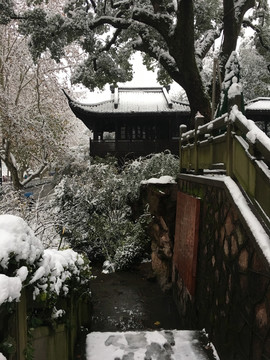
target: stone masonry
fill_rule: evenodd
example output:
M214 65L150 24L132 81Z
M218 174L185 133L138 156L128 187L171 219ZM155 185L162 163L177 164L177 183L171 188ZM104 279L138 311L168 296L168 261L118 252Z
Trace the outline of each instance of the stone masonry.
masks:
M178 184L179 190L187 194L192 195L201 199L200 223L195 296L190 296L181 278L177 275L173 286L175 299L185 328L205 328L219 353L221 359L228 360L257 360L270 359L270 268L256 242L249 232L237 208L232 201L225 187L213 181L192 182L180 177Z
M149 205L149 211L152 216L152 220L149 229L151 240L151 251L152 269L163 291L170 289L172 284L172 265L173 247L175 223L176 203L177 184L148 184L141 187L141 199Z

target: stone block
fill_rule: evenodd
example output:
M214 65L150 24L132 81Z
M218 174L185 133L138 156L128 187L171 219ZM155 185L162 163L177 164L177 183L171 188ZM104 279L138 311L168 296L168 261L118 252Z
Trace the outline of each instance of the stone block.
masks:
M247 271L249 262L249 254L247 250L245 249L243 249L240 254L238 260L239 269L244 272Z

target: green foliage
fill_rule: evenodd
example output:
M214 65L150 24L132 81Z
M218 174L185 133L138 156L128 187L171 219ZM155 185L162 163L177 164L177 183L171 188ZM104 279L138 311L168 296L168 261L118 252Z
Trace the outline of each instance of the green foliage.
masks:
M146 235L146 229L149 222L150 218L148 214L143 214L135 223L131 228L130 231L116 249L113 260L116 270L121 270L130 268L136 261L139 261L146 256L145 255L149 253L149 242Z
M11 18L14 16L13 5L13 1L11 0L1 0L0 3L0 24L7 24L9 23Z
M141 180L164 175L176 176L179 164L178 158L168 152L153 155L128 162L120 171L115 164L115 159L107 160L92 164L88 170L78 176L74 174L70 176L64 176L60 183L55 190L55 198L51 205L52 209L56 209L56 215L65 229L64 238L71 244L74 249L86 252L92 261L106 259L115 264L116 269L125 268L131 265L135 261L142 258L149 248L149 241L146 235L146 231L149 214L145 213L135 219L132 212L132 207L139 198Z
M25 360L33 360L34 358L34 350L33 343L32 345L33 339L32 328L29 328L27 332L27 345L24 351Z
M266 56L261 55L257 50L252 41L248 43L246 42L240 47L239 52L239 61L241 66L240 75L240 80L243 86L245 100L250 100L259 97L269 96L270 80L270 76L268 68L269 63L270 59L270 55Z
M210 29L215 29L216 24L220 23L220 21L223 15L222 10L222 3L218 0L202 0L198 1L194 1L195 19L195 36L198 40L204 32Z
M20 13L17 8L14 15L11 1L7 1L3 8L3 14L0 18L0 22L5 23L9 20L16 19L22 33L29 36L29 43L32 55L35 61L49 50L53 59L60 61L71 48L71 43L80 49L80 60L76 62L76 67L71 75L72 83L81 83L92 90L96 88L102 89L107 83L114 84L131 80L133 75L130 60L135 51L142 52L147 68L157 70L157 79L160 84L167 85L174 79L185 91L190 104L192 116L199 110L209 121L211 116L211 106L208 94L211 90L207 84L203 84L204 78L200 73L199 68L204 66L203 60L211 51L216 39L220 37L223 30L220 60L221 75L224 76L224 66L231 53L235 48L243 22L254 28L259 24L260 41L263 38L269 49L269 14L267 1L252 1L246 0L235 2L235 6L231 6L228 1L214 0L205 0L185 2L178 0L163 0L111 1L101 0L97 1L83 0L62 1L58 0L25 0L20 2ZM248 22L242 19L249 9L254 9L253 14Z
M66 36L63 33L63 29L61 29L64 23L63 18L58 14L53 15L48 17L46 12L40 8L36 8L36 9L26 12L25 20L21 22L20 26L19 28L22 34L27 35L31 34L31 40L29 43L30 51L34 60L37 61L41 54L46 51L47 47L50 50L52 58L56 60L56 61L60 61L60 58L64 56L64 48L67 44Z
M9 355L14 354L16 351L16 342L14 338L10 336L7 336L0 344L0 352L5 353L3 354Z
M98 58L94 56L89 56L88 59L78 66L73 74L72 79L73 83L81 83L85 86L91 90L94 90L96 86L100 89L102 89L106 83L117 84L117 82L123 82L132 80L132 66L128 60L129 56L125 57L120 54L117 56L112 56L111 53L102 53Z

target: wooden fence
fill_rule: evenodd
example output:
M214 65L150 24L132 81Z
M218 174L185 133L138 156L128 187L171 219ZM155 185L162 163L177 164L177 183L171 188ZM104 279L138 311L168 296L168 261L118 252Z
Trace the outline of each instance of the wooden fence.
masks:
M36 309L34 302L31 301L32 294L27 294L24 288L21 294L20 302L11 305L14 310L9 314L1 312L0 320L5 319L6 324L2 324L0 332L4 332L1 337L7 339L7 342L10 342L10 349L5 354L8 360L57 360L62 359L71 360L75 359L75 346L80 334L81 327L85 327L90 325L91 317L91 304L89 295L85 295L80 297L74 295L67 298L60 298L58 307L65 310L66 315L63 322L60 321L54 322L47 318L46 324L36 326L32 326L29 321Z

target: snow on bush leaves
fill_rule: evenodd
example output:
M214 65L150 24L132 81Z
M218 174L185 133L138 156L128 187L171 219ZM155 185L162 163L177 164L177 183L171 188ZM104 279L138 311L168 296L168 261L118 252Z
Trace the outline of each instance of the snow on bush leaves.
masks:
M0 301L0 305L7 301L19 300L21 290L23 286L33 286L33 298L40 294L47 294L46 298L54 297L61 295L66 296L70 290L74 291L89 281L90 277L90 270L88 262L83 256L70 249L63 250L59 251L54 249L44 249L41 243L35 236L33 232L24 220L19 217L12 215L0 215L0 286L1 292Z
M0 267L7 269L13 258L18 263L23 260L30 265L34 263L40 257L43 252L43 247L41 243L35 236L33 232L30 228L24 221L24 220L16 216L10 215L1 215L0 218Z
M74 171L68 176L64 176L60 183L55 189L54 200L51 205L58 219L65 231L64 237L74 249L86 252L91 260L107 260L111 263L115 263L115 269L125 268L131 265L145 252L149 241L146 237L145 228L147 224L146 217L142 215L135 219L131 208L139 198L141 181L154 177L169 176L176 177L179 169L179 159L168 151L125 163L122 169L117 168L115 159L93 162L90 167L77 175Z
M30 284L36 283L35 284L34 298L42 292L54 293L59 296L61 292L65 296L69 291L69 282L75 279L78 283L82 284L86 281L80 275L82 269L85 269L85 262L81 255L70 249L63 250L59 251L54 249L46 249L38 263L38 268L30 281Z

